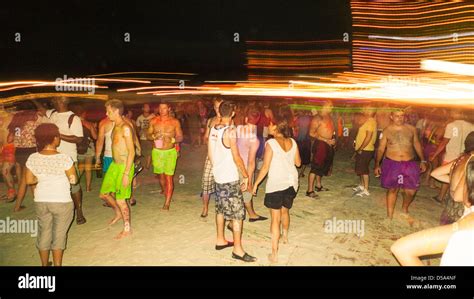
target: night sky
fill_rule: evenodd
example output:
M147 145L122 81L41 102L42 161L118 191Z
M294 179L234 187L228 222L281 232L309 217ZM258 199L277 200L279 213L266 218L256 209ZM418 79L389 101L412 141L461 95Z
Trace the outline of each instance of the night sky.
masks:
M351 15L348 1L331 0L321 1L227 1L223 0L189 1L111 1L106 4L101 2L69 1L54 5L44 1L28 2L3 3L0 12L0 30L2 62L1 81L17 79L53 79L65 75L74 76L123 71L162 71L199 73L199 80L236 80L245 79L245 40L318 40L342 38L343 32L351 32ZM21 33L21 43L15 43L15 32ZM240 33L240 43L234 43L234 32ZM123 42L125 32L130 33L130 43Z

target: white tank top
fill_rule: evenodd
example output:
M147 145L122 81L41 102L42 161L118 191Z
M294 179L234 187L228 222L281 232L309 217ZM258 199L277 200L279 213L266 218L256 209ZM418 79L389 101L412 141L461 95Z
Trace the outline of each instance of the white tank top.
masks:
M266 187L266 193L271 193L284 190L292 186L296 192L298 189L298 173L295 164L295 156L297 148L296 142L291 138L292 145L291 149L286 153L275 139L271 139L266 142L271 148L273 152L272 158L270 165Z
M233 159L232 154L230 147L226 147L223 143L223 133L231 126L226 126L217 130L214 126L211 130L209 137L209 144L210 150L212 154L212 169L215 180L216 183L223 184L238 181L239 179L239 173L236 165Z
M105 143L104 156L107 157L112 157L112 134L115 124L116 123L111 123L113 124L111 130L105 133Z

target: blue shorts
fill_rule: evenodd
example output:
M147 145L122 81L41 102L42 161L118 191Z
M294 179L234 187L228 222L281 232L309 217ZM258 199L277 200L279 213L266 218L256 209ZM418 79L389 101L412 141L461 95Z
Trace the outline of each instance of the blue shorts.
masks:
M106 173L109 167L113 161L113 158L111 157L105 157L104 155L103 160L102 167L103 173Z

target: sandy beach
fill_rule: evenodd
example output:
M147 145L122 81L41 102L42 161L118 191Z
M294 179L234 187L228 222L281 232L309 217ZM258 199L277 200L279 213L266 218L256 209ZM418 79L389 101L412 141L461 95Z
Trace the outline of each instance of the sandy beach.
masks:
M175 191L170 211L166 212L161 210L165 198L159 192L159 184L150 170L142 172L139 177L140 186L134 191L138 204L131 209L133 236L122 240L113 240L123 227L121 222L110 227L106 224L113 216L112 210L103 206L98 196L101 180L93 176L92 192L84 192L84 212L88 223L79 226L74 222L69 230L68 243L63 262L63 266L124 266L128 265L173 266L218 266L269 265L267 254L271 252L269 220L254 223L244 222L243 246L248 253L258 258L257 263L245 264L231 258L231 248L220 251L214 249L215 242L214 199L211 200L209 216L203 221L200 217L202 204L200 197L201 175L205 157L205 146L194 150L184 144L175 175ZM300 189L290 212L291 218L289 244L281 244L278 266L395 266L399 264L390 252L390 245L400 237L416 231L438 225L442 206L430 199L438 191L422 186L410 208L410 218L401 214L402 199L400 193L393 221L386 220L385 190L380 187L379 179L371 177L371 197L352 197L352 188L358 182L349 153L337 152L332 176L323 179L323 185L331 190L319 193L320 199L312 199L305 196L309 168L305 171L306 176L300 179ZM36 238L26 234L0 233L0 266L30 266L41 265L35 245ZM0 202L0 219L35 219L32 195L29 191L24 203L27 209L13 214L13 203ZM325 225L327 219L335 223L339 220L356 220L363 225L363 233L329 231ZM261 215L269 217L269 211L262 205L265 189L264 182L259 189L258 195L254 200L255 210ZM439 265L439 257L424 258L425 265ZM5 193L5 185L1 184L0 192ZM228 241L232 238L231 233L226 231ZM83 191L86 184L82 181Z

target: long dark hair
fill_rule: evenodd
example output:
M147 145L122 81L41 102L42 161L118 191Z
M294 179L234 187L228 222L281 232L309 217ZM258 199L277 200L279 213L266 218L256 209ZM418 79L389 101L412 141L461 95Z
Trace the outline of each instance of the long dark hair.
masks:
M288 120L284 115L278 114L276 115L275 115L273 121L272 119L272 123L276 125L277 127L278 132L282 134L284 138L289 138L292 136L291 131L291 129Z
M35 135L37 147L38 152L44 149L44 147L52 143L53 142L55 137L60 137L59 129L58 128L55 124L49 123L43 123L38 126L35 130Z
M466 174L467 194L468 200L473 206L474 204L474 158L472 157L471 157L466 166Z

